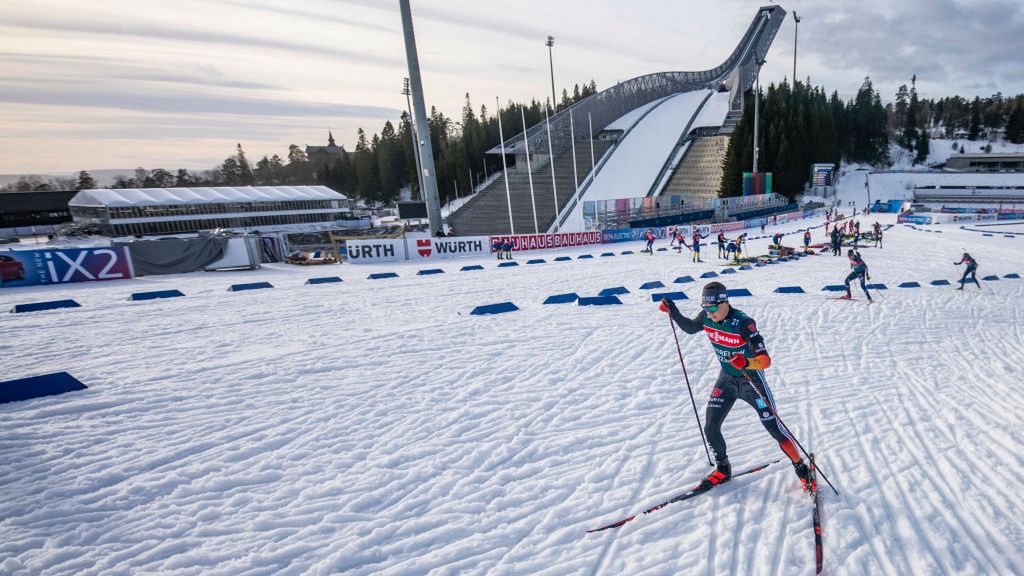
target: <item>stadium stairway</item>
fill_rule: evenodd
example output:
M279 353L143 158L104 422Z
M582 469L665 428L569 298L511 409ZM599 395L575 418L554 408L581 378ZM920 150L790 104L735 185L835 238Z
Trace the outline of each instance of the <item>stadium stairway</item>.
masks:
M504 176L500 176L458 210L449 216L448 222L459 236L505 234L510 232L509 219ZM529 179L525 165L508 170L514 228L517 234L533 234L535 229L530 194ZM539 233L545 233L555 217L555 201L553 192L550 166L546 163L540 167L533 166L533 183ZM571 148L555 158L555 183L557 188L558 210L564 208L575 192L572 153ZM591 170L590 140L579 140L576 147L576 166L579 182L583 182ZM604 140L593 140L594 156L598 162L613 144Z

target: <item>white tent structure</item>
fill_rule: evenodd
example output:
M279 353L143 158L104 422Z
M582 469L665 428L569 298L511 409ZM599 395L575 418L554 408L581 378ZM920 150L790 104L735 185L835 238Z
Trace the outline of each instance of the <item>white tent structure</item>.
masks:
M69 203L72 218L78 223L92 223L113 236L184 233L216 229L273 229L300 224L327 224L352 219L348 197L323 186L263 186L255 187L100 189L80 191Z

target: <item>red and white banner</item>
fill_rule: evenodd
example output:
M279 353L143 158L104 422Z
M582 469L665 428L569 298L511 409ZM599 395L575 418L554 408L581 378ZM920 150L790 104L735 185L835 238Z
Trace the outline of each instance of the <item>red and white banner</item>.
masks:
M406 242L406 252L409 260L418 260L486 255L490 253L490 247L489 236L443 237L424 237L407 237Z
M602 231L593 231L591 232L552 234L490 236L489 244L492 245L496 241L503 243L510 242L514 252L522 251L552 249L566 247L602 244Z

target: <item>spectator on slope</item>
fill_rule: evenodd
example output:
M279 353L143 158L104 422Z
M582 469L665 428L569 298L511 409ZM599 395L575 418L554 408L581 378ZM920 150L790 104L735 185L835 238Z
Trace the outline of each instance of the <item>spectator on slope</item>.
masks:
M845 278L846 295L840 299L852 299L850 282L859 278L861 287L865 294L867 300L872 303L872 299L866 287L865 276L870 281L870 275L866 264L859 253L853 249L849 249L848 255L852 272Z
M842 235L838 226L834 226L832 232L832 236L831 240L833 256L837 256L840 254L842 242Z
M754 320L739 310L731 307L725 286L719 282L712 282L703 287L701 311L694 319L683 317L672 300L666 298L661 301L660 310L670 314L673 321L686 333L693 335L704 330L722 367L712 390L707 404L704 430L717 463L716 469L701 482L700 487L706 489L730 480L731 468L721 427L736 400L743 400L755 410L767 432L776 440L793 465L797 475L806 491L809 480L808 470L790 433L774 416L775 404L763 371L771 366L771 359ZM744 372L750 377L749 382Z
M964 252L961 261L954 263L955 265L966 264L966 269L960 281L960 286L956 290L963 290L964 285L968 278L972 281L981 289L980 284L976 277L976 272L978 265L976 261L969 254Z

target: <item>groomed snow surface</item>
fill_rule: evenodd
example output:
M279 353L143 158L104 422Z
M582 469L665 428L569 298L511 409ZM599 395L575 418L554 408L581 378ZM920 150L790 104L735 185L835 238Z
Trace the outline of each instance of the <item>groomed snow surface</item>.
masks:
M673 278L725 269L710 249L701 265L673 252L621 255L641 248L637 243L516 256L520 267L498 269L492 259L441 262L446 274L416 277L422 263L308 268L274 264L254 272L194 274L0 292L0 305L73 297L83 308L4 316L3 367L8 379L67 369L90 387L85 391L0 406L0 573L9 575L620 574L812 574L814 558L810 507L789 465L781 463L605 533L585 533L687 490L709 471L668 321L639 285L656 279L695 298L702 283L672 284ZM1024 410L1021 354L1024 280L1003 279L959 292L927 282L959 277L954 262L966 248L981 262L980 275L1024 273L1024 238L989 237L945 226L941 234L897 225L886 233L884 249L863 249L874 281L889 285L872 304L828 300L821 286L840 283L849 269L845 258L822 255L724 276L726 286L747 288L755 295L732 303L756 319L775 363L766 373L781 415L841 493L835 497L822 482L825 571L835 575L1024 574ZM723 427L736 471L782 456L750 408L738 402ZM680 344L701 413L718 371L706 337L680 333ZM590 295L616 285L629 288L621 306L541 305L546 296L566 292ZM129 303L131 291L181 289L185 298ZM469 316L474 306L512 300L521 310L496 316ZM228 284L270 280L275 289L229 294ZM554 255L607 252L618 256L555 263ZM338 274L345 283L306 287L305 278ZM801 285L808 294L773 294L775 287ZM370 281L368 273L396 270L398 279ZM697 300L679 302L685 314L697 314ZM893 223L894 215L873 215L864 222ZM486 270L460 273L459 267L480 262ZM767 240L755 240L749 252L764 253ZM544 257L548 263L526 266L527 257ZM896 288L911 279L922 288ZM800 222L778 227L795 233Z

